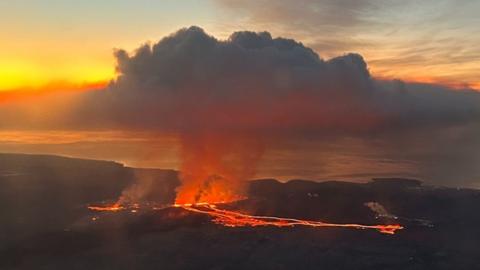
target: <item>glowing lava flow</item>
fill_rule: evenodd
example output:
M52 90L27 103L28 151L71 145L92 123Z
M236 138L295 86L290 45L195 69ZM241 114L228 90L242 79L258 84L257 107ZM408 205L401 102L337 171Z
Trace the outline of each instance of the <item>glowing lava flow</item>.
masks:
M232 227L253 226L251 227L262 226L269 226L286 227L299 226L322 227L337 227L359 229L373 229L386 234L393 234L398 230L403 229L403 226L397 224L391 225L372 225L350 224L343 224L327 223L319 221L313 221L288 218L283 218L267 216L261 216L249 215L228 210L218 209L215 204L203 203L199 203L197 204L175 204L174 207L180 207L186 210L199 213L206 214L214 218L212 222L225 226Z
M122 206L121 205L117 203L109 206L88 206L88 209L95 211L118 211L123 210L126 208Z
M212 221L217 224L229 227L240 227L249 226L253 227L262 226L290 227L297 226L322 227L334 227L358 229L373 229L385 234L393 234L398 230L405 228L398 224L382 225L343 224L329 223L318 221L305 220L290 218L284 218L268 216L260 216L244 214L242 213L229 210L219 209L215 204L207 203L197 203L195 204L175 204L172 206L182 208L191 212L205 214L213 218ZM95 211L112 211L114 212L129 209L119 204L114 204L109 206L89 206L88 209ZM135 210L139 205L134 205Z

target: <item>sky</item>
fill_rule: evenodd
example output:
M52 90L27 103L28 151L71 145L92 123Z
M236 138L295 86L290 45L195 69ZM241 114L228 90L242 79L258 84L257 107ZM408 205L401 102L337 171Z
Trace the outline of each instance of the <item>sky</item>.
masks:
M21 1L0 1L0 8L0 35L4 37L0 46L0 90L39 88L57 83L79 85L106 82L115 77L113 51L117 47L134 49L139 43L157 39L177 29L195 23L203 23L209 21L213 11L201 1L172 1L75 1L69 0L63 1L55 0L39 1L35 0Z
M141 1L53 1L0 1L0 35L5 37L0 44L0 152L43 153L118 161L130 166L172 168L197 174L183 177L195 181L200 174L221 174L230 179L250 179L254 177L274 177L284 180L295 178L367 180L373 177L414 177L433 184L480 188L480 90L480 40L478 11L479 1L308 0L246 1L233 0Z
M275 36L284 36L298 40L312 48L323 58L329 58L350 52L360 53L368 62L372 75L381 78L397 78L409 81L431 82L459 87L469 86L480 89L480 81L477 75L480 70L480 35L479 31L480 17L476 15L480 9L480 2L473 0L380 1L376 0L329 0L271 1L207 0L161 1L141 0L137 1L115 0L96 1L50 0L0 1L0 34L3 38L0 47L0 91L94 88L105 84L115 76L113 49L118 48L133 50L142 42L152 42L183 27L197 25L219 38L227 38L230 33L240 30L263 31L267 30Z

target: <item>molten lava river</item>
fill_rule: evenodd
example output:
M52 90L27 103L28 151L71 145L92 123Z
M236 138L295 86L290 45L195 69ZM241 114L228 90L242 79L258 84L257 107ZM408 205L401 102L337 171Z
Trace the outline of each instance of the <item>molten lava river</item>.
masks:
M188 211L207 215L211 217L213 222L217 224L229 227L240 227L249 226L253 227L262 226L291 227L296 226L319 227L335 227L357 229L370 229L379 231L380 233L389 234L393 234L398 230L404 229L400 224L382 225L345 224L329 223L325 222L299 219L277 217L271 216L262 216L252 215L230 210L220 209L217 204L207 203L197 203L195 204L175 204L170 207L175 207L182 208ZM136 212L137 206L129 207L125 207L117 203L110 206L89 206L88 208L93 211L117 211L126 210L130 208L134 209L130 211Z

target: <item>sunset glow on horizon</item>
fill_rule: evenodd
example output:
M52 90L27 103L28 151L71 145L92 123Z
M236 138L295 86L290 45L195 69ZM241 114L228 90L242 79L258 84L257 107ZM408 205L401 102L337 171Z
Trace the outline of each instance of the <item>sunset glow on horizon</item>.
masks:
M315 50L321 58L327 59L350 52L361 53L368 63L373 77L444 85L456 88L480 88L480 82L477 75L480 70L480 52L477 48L467 47L480 41L475 29L478 19L468 16L479 3L473 2L456 3L452 1L444 1L433 10L427 8L428 4L408 2L403 6L398 5L386 6L371 0L366 4L356 4L346 10L345 16L351 13L354 18L321 18L328 10L335 11L335 6L325 5L324 11L312 1L304 1L294 10L290 8L290 3L281 1L275 4L262 1L257 4L230 0L151 1L145 0L133 2L125 1L106 1L98 4L88 0L81 3L70 1L22 1L0 3L0 23L5 26L0 31L5 38L0 45L0 92L43 90L68 90L69 86L82 86L86 89L92 85L106 84L115 77L115 60L113 56L114 48L125 48L133 53L139 43L154 42L182 27L198 25L220 39L228 38L228 33L241 30L263 31L268 30L275 36L291 37L304 43ZM303 13L304 17L295 21L302 30L290 35L292 26L284 23L292 16ZM441 20L446 16L456 17L457 21ZM451 31L460 27L461 31Z

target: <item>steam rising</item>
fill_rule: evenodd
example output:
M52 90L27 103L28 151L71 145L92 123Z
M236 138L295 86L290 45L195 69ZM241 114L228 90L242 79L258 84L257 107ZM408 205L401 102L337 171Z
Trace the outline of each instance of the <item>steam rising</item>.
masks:
M368 202L364 204L372 211L376 214L376 217L380 218L397 219L397 217L391 214L386 210L384 206L377 202Z

